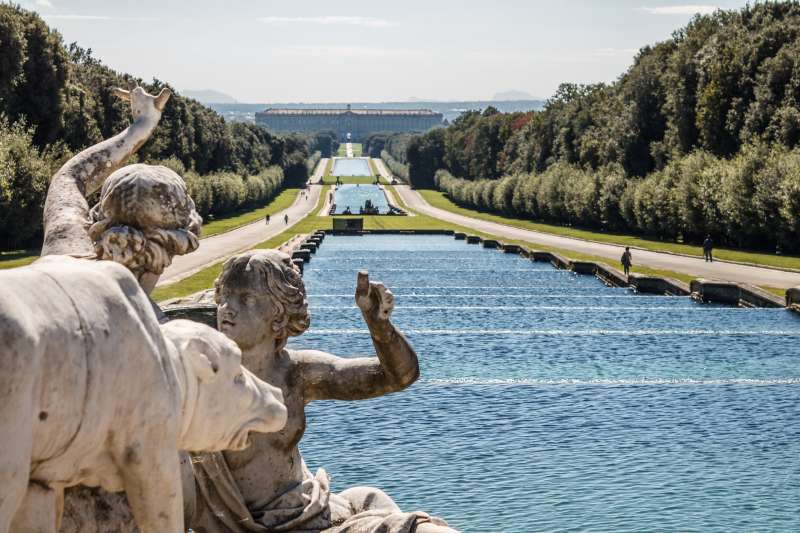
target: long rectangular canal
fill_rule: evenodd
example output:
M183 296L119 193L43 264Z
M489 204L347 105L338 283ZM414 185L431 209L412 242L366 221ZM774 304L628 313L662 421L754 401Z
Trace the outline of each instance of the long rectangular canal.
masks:
M397 297L393 320L415 346L421 362L421 379L404 392L362 402L313 402L308 408L308 427L300 447L310 468L326 467L336 492L355 485L379 486L405 510L424 510L441 516L463 532L602 531L800 531L800 358L797 353L800 319L783 310L745 309L697 304L686 298L636 295L626 290L608 288L592 277L579 276L516 256L490 251L442 236L328 237L305 271L312 316L312 329L290 343L290 347L316 348L342 356L374 354L369 335L352 298L358 269L368 269L373 280L384 281Z

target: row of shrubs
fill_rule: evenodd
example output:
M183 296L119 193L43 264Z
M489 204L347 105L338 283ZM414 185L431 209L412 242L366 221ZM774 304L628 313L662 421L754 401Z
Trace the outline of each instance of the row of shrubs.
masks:
M72 154L61 145L39 150L32 142L33 130L19 123L10 124L0 116L0 249L11 250L26 246L36 247L42 235L42 212L50 178ZM289 185L280 166L270 166L255 175L242 175L228 171L214 172L202 175L193 170L187 170L178 158L174 157L166 160L145 162L165 165L184 177L188 191L194 200L198 211L204 218L219 217L240 210L264 204L276 195L283 188Z
M312 153L306 160L306 169L309 175L313 174L315 168L321 159L322 157L322 151L318 150Z
M746 146L732 159L721 158L704 151L697 151L668 163L664 168L639 179L630 179L619 165L588 170L565 163L555 163L542 172L515 174L496 180L467 180L454 177L447 170L439 170L435 175L436 186L459 205L517 217L606 231L621 231L669 240L700 243L708 233L719 244L741 248L762 249L794 253L800 251L800 150L760 144Z
M402 163L397 160L387 151L383 150L380 154L381 158L393 175L404 182L408 183L409 179L408 169L408 165Z
M186 171L179 160L172 158L158 163L170 168L183 177L186 183L188 192L194 201L197 210L205 219L216 218L241 210L263 205L277 195L284 187L284 173L280 166L271 166L254 175L244 176L231 172L224 171L201 175L192 170Z

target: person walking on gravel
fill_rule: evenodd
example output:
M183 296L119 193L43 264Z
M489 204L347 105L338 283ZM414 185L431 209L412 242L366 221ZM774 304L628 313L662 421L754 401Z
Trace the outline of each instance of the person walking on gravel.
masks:
M627 277L629 275L629 271L632 264L632 256L629 247L625 247L625 250L620 260L623 267L624 273Z
M703 243L702 248L703 246L704 257L706 262L713 262L713 258L712 254L713 248L713 242L710 235L707 235Z
M267 226L270 222L270 214L267 214L265 218L265 224L267 224Z
M285 214L284 216L284 220L285 224L289 225L288 224L288 220L289 220L288 214Z

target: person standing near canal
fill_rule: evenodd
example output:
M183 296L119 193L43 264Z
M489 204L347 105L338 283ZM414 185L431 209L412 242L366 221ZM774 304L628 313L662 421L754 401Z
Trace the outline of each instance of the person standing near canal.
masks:
M704 257L706 262L713 262L713 258L712 254L713 248L713 242L711 238L710 234L706 236L702 246L703 248Z
M625 247L625 250L620 260L623 267L624 273L627 277L629 274L630 267L632 264L632 256L629 247Z

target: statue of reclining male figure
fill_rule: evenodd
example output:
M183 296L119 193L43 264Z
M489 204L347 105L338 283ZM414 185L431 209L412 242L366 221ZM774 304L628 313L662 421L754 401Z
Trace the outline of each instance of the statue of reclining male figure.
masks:
M288 411L288 424L282 432L254 436L253 445L245 451L204 454L194 457L193 463L198 493L195 499L197 507L189 510L188 526L198 533L283 532L382 533L453 533L444 521L419 512L405 513L381 490L358 486L338 494L331 494L327 474L321 469L314 475L305 466L297 446L305 429L305 405L312 401L330 399L355 400L375 397L404 389L418 379L419 369L416 354L405 338L389 321L395 298L382 284L370 282L366 273L359 274L355 299L370 330L377 357L342 358L316 350L290 350L285 348L288 337L303 334L310 322L303 280L287 254L272 250L255 250L228 259L216 284L217 318L220 330L236 341L243 353L243 363L258 376L281 389Z
M241 351L220 332L199 323L177 320L160 327L148 298L130 271L115 262L98 262L68 257L47 257L25 267L0 272L0 440L0 533L19 532L55 533L66 487L83 484L126 493L142 533L184 532L182 489L178 450L205 451L245 448L249 431L279 431L285 424L287 415L280 390L264 382L241 366Z

